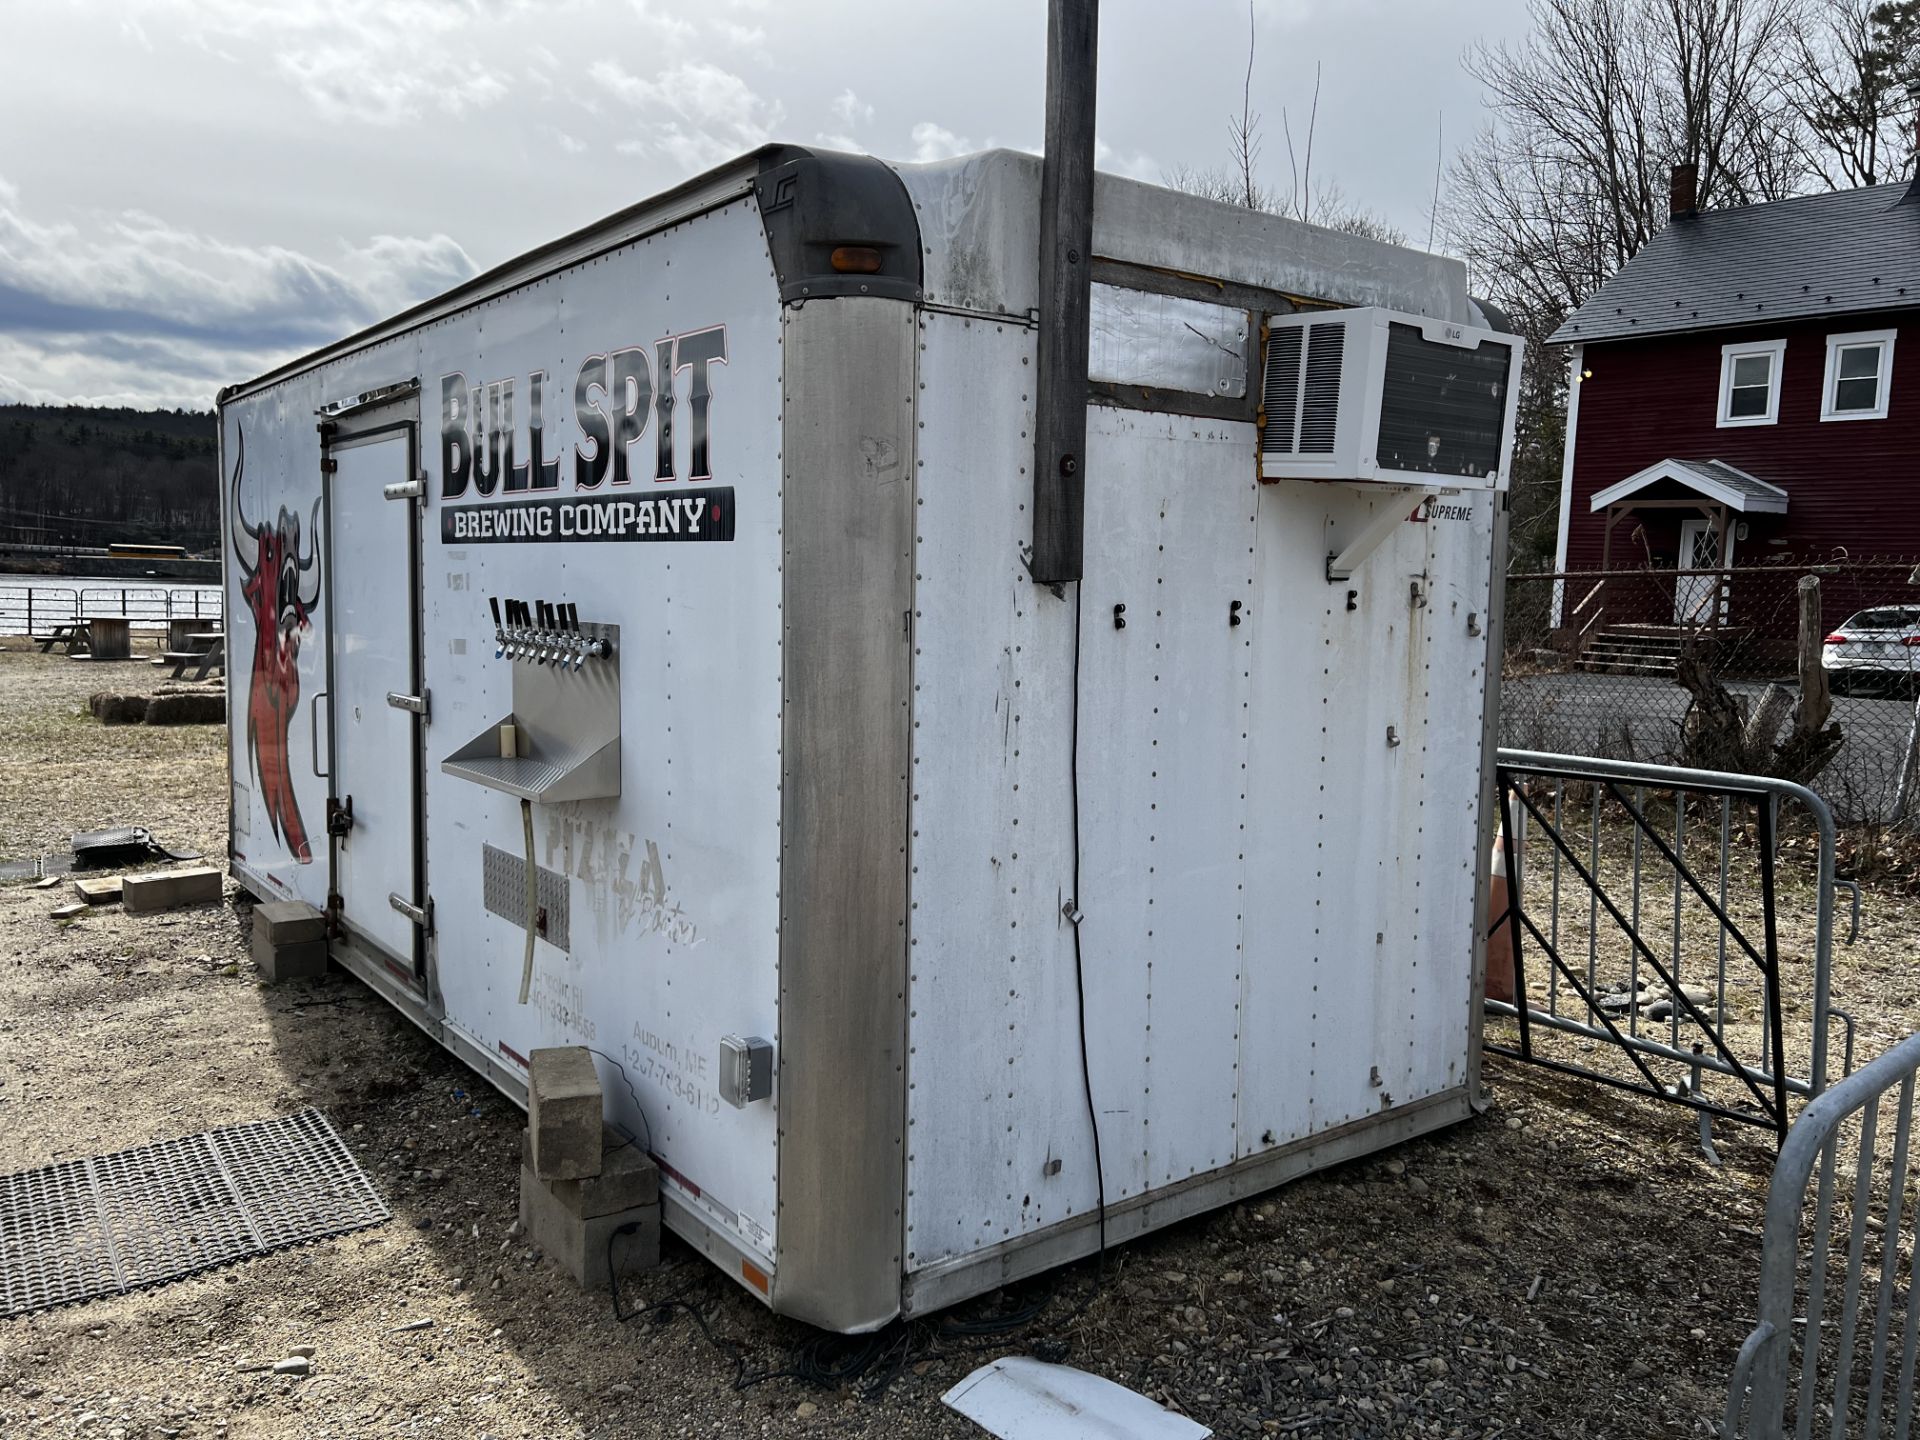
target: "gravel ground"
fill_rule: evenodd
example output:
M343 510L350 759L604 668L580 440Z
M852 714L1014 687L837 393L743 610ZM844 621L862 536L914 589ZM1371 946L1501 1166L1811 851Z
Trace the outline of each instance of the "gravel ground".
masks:
M266 990L246 957L251 914L244 902L136 918L109 907L64 924L48 918L59 891L0 886L0 1173L318 1105L330 1115L396 1212L389 1224L136 1294L0 1322L0 1434L97 1437L834 1435L976 1435L937 1396L976 1365L1005 1352L1061 1358L1139 1389L1232 1436L1674 1436L1710 1434L1733 1357L1752 1320L1760 1215L1772 1146L1758 1131L1722 1136L1723 1169L1703 1162L1683 1111L1493 1061L1487 1113L1451 1131L1305 1180L1126 1247L1112 1256L962 1307L950 1320L973 1326L1039 1304L1036 1319L995 1337L926 1322L888 1334L879 1365L836 1389L781 1375L736 1390L736 1377L850 1358L800 1326L777 1320L669 1237L662 1268L627 1298L680 1303L620 1322L605 1296L587 1296L514 1237L518 1112L345 975ZM218 729L104 728L74 715L100 681L85 666L0 650L0 861L62 843L70 828L139 820L170 841L223 852L225 758ZM1852 964L1904 975L1906 898L1874 895ZM311 1374L300 1381L251 1369L311 1345Z

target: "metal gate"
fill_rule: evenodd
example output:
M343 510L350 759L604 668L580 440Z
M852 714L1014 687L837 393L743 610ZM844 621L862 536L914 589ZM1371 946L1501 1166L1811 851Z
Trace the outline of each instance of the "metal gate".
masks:
M1710 1123L1717 1119L1788 1133L1791 1097L1817 1096L1828 1080L1830 1026L1843 1025L1843 1072L1851 1067L1852 1020L1829 1004L1835 826L1824 802L1803 786L1773 779L1504 749L1498 756L1497 790L1509 903L1489 919L1490 972L1495 972L1501 941L1511 947L1513 1000L1487 999L1486 1012L1515 1023L1487 1030L1485 1050L1691 1107L1701 1113L1702 1145L1712 1154ZM1811 848L1812 865L1779 866L1784 827L1796 856Z
M1806 1107L1783 1144L1771 1182L1764 1222L1757 1322L1735 1360L1722 1431L1725 1440L1783 1440L1784 1436L1879 1437L1906 1440L1912 1433L1919 1309L1912 1304L1911 1212L1907 1192L1916 1074L1920 1069L1920 1035L1911 1037L1831 1087ZM1838 1299L1838 1318L1828 1316L1829 1299ZM1804 1250L1800 1239L1810 1220L1812 1226ZM1812 1185L1813 1215L1805 1214Z

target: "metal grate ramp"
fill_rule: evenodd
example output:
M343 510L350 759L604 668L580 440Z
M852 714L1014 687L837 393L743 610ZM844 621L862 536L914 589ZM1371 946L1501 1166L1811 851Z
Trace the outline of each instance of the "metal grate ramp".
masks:
M322 1113L310 1108L286 1118L235 1125L106 1155L0 1176L0 1318L170 1282L207 1268L380 1223L391 1214Z

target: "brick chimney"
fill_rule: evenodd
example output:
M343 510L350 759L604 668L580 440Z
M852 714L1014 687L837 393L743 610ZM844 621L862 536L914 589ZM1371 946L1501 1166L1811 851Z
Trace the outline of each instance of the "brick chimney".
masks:
M1670 219L1692 218L1697 212L1698 166L1689 162L1673 166L1670 175Z

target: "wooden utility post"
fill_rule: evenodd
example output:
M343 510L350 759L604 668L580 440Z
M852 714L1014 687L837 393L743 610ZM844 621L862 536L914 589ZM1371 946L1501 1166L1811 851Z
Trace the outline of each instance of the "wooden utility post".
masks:
M1098 0L1049 0L1045 136L1041 183L1038 359L1031 571L1035 582L1048 585L1079 581L1083 572L1084 466L1089 342Z

